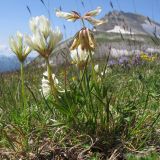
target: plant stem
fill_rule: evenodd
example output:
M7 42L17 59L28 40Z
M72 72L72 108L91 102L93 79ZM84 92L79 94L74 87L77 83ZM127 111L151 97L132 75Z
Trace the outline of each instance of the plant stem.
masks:
M24 78L25 80L24 75L24 62L21 62L21 87L22 101L23 109L22 114L24 118L24 124L25 122L27 133L29 130L29 124L27 116L27 103L25 93L25 83ZM25 143L25 147L27 151L28 149L28 136L27 136L24 143Z
M82 24L85 29L85 24L83 18L81 18Z
M94 84L96 81L96 77L94 68L94 64L93 60L92 53L93 52L89 51L89 55L91 60L92 72L93 80Z
M22 98L22 102L24 110L26 109L27 101L26 103L25 91L24 78L24 62L21 62L21 90Z
M46 58L47 70L48 74L48 78L51 90L52 95L56 97L57 93L57 90L55 86L54 81L52 77L52 71L51 66L49 62L49 60L50 59Z

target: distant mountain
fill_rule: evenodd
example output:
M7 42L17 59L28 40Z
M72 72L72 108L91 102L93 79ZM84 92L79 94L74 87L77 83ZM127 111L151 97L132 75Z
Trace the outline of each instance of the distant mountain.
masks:
M106 23L105 23L97 27L96 26L96 31L102 31L115 33L132 34L139 34L155 36L160 37L160 24L152 20L148 17L145 17L145 16L133 13L126 13L122 11L112 11L114 12L110 12L103 17L102 19L108 22Z
M20 68L20 64L16 56L12 55L10 56L2 55L1 53L0 58L0 72L5 72L18 70ZM28 63L34 59L33 57L29 57L27 60L27 64Z
M160 24L152 20L148 17L141 15L133 13L126 13L122 11L114 11L107 14L102 18L105 22L104 24L97 26L99 27L94 27L93 30L95 37L97 41L97 46L96 50L95 59L104 59L104 58L109 52L111 57L116 57L124 55L128 56L134 54L138 54L142 52L142 51L148 53L160 53ZM55 50L51 55L50 60L51 64L56 68L58 65L58 67L67 63L70 58L69 49L69 47L72 41L72 38L69 39L59 44ZM44 59L39 56L32 62L41 66L45 65L45 63Z
M19 63L16 57L17 56L10 56L0 55L0 72L4 72L11 71L15 70L19 68Z

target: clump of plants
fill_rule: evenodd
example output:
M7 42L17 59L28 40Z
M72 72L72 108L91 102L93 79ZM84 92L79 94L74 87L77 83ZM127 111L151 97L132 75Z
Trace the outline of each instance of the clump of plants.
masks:
M56 74L52 72L52 67L50 61L50 56L53 52L56 46L62 39L62 34L58 28L53 30L48 19L45 16L35 17L30 20L30 28L32 32L31 36L26 35L23 37L21 33L17 33L17 39L11 38L10 43L12 51L16 54L21 64L21 92L15 92L15 84L19 83L15 81L11 92L15 93L15 96L11 94L10 102L5 102L6 95L1 98L5 101L0 103L6 106L6 110L2 107L3 113L0 120L1 138L0 144L2 147L1 157L11 159L69 159L77 159L81 160L86 159L126 159L125 152L135 153L151 146L155 152L158 150L159 140L159 119L160 115L159 108L160 103L159 82L160 82L158 64L157 67L150 65L148 70L142 66L138 67L134 67L129 70L124 67L116 66L109 66L108 61L109 57L106 57L104 64L96 64L92 56L95 54L96 42L93 32L85 26L86 21L94 25L98 25L105 22L93 18L101 12L100 6L96 10L90 11L82 16L74 10L70 13L56 10L56 15L69 21L75 21L79 20L83 23L81 30L77 32L70 47L71 64L63 74ZM44 73L40 72L42 79L38 79L32 82L35 72L31 72L24 74L24 61L31 50L39 53L45 60L47 69ZM133 159L131 154L130 159Z

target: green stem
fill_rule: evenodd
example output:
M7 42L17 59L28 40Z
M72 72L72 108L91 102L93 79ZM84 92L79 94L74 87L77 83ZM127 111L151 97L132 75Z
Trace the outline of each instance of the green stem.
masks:
M27 101L26 103L25 91L24 78L24 62L21 62L21 90L22 98L22 102L24 110L26 109Z
M90 83L89 74L87 68L86 69L86 74L85 72L86 80L86 86L87 88L86 89L88 93L86 94L88 94L87 97L89 97L89 102L90 108L89 112L94 114L92 115L94 116L92 116L94 124L93 126L95 131L97 123L97 116L98 112L96 115L95 108L93 103L93 99L91 94L91 90Z
M51 66L49 62L49 60L50 59L46 58L47 70L48 74L48 78L51 90L52 95L56 97L57 93L57 90L55 86L54 81L52 77L52 71Z
M85 24L83 18L81 18L82 24L85 29Z
M24 62L21 62L21 89L22 99L22 103L23 109L22 114L24 118L24 122L26 126L27 132L28 133L29 128L29 124L27 116L27 103L25 93L25 88L24 73ZM25 147L27 151L28 149L28 136L27 136L24 143L25 143Z
M90 50L89 52L91 61L92 71L93 81L95 84L96 80L96 76L94 68L94 64L92 54Z

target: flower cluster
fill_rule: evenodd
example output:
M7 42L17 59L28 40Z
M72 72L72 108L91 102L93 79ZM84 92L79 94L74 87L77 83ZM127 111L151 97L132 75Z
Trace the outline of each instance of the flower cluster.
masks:
M31 48L25 44L24 39L24 37L22 33L18 32L17 32L15 37L11 36L13 37L10 37L9 41L11 49L17 56L17 57L19 60L19 61L23 63L28 55L31 51Z
M40 91L45 98L48 98L51 93L51 89L49 80L48 79L48 72L47 71L43 73L43 77L41 82L42 82ZM56 77L55 74L52 74L52 78L54 82L55 87L57 88L58 92L64 92L64 91L61 87L59 83L59 81Z
M90 58L89 52L85 51L87 50L82 50L81 44L80 46L79 44L78 48L77 48L73 50L71 50L71 54L72 62L78 66L78 68L83 69L85 66L88 60L89 62ZM95 52L91 52L92 56L94 53Z
M52 53L55 48L55 47L62 39L62 34L59 29L60 28L55 28L57 29L53 30L49 21L46 17L42 16L38 16L40 17L34 17L30 20L29 25L31 30L33 34L32 36L26 36L26 41L29 46L34 50L38 52L42 57L47 58L48 58L51 53Z
M155 61L157 59L157 55L153 56L149 56L146 54L142 52L140 56L141 58L142 59L146 61L151 62Z
M88 64L87 63L91 60L91 58L94 54L95 47L96 43L92 31L87 28L82 28L75 36L73 40L73 42L70 48L71 53L71 57L74 62L76 62L77 66L81 69L83 69L84 66Z
M23 39L23 35L18 32L16 38L11 37L10 42L11 47L12 51L16 54L21 62L23 62L27 56L31 51L32 50L37 52L45 59L47 67L47 73L46 71L43 75L42 82L42 87L41 91L46 98L51 92L55 97L58 91L59 92L63 92L63 91L59 85L58 79L55 76L55 74L52 74L52 68L50 64L49 58L51 54L57 45L62 39L62 34L59 29L60 28L57 28L53 30L50 23L49 19L42 15L42 16L33 17L29 22L29 26L32 33L32 35L30 36L26 35ZM84 21L87 21L93 25L99 25L105 22L101 21L103 20L98 20L94 18L93 17L97 16L101 11L101 7L97 7L97 9L90 11L86 13L82 16L78 13L75 11L70 12L72 13L63 12L59 10L56 11L56 15L69 21L72 21L81 20L83 26L81 30L77 32L70 47L71 57L74 64L80 69L84 69L84 68L90 60L91 61L92 57L94 54L96 44L95 39L93 33L89 28L85 27ZM26 44L23 43L25 42Z
M58 26L54 31L52 28L49 19L44 16L37 16L39 17L34 17L30 20L29 25L31 30L33 34L32 36L27 36L26 34L26 41L29 46L34 50L38 52L45 60L46 61L47 69L48 75L47 73L49 84L46 88L47 91L50 84L50 87L51 91L53 95L56 95L57 91L56 85L56 81L54 79L51 66L49 62L49 57L51 53L52 53L56 46L62 39L62 34L59 29Z
M58 18L59 17L66 19L66 20L74 22L78 20L81 20L83 25L83 28L74 36L72 45L71 45L70 49L71 53L71 57L73 61L80 69L84 68L84 67L91 58L94 53L95 48L96 44L93 33L92 32L89 28L86 28L84 24L84 19L93 25L99 25L103 23L104 23L104 21L95 19L94 17L98 15L101 11L101 7L97 7L97 9L90 11L86 13L82 16L78 13L75 11L69 12L71 13L65 12L63 12L59 10L56 10L56 14Z

